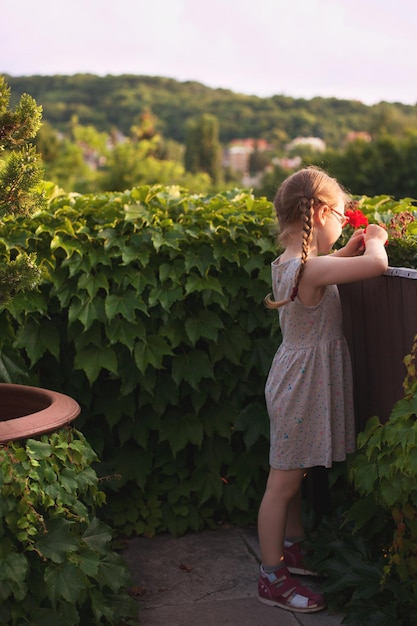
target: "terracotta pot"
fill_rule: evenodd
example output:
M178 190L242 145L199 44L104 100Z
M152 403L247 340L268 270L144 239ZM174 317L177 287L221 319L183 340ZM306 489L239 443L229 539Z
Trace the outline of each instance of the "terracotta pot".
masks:
M23 385L0 383L0 443L5 443L12 440L24 439L56 430L68 424L80 414L80 407L77 402L68 396L51 390Z

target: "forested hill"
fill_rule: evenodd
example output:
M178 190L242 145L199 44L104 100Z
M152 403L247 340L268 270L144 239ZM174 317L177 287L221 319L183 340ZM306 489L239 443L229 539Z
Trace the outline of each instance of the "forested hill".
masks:
M211 113L219 119L220 141L227 142L234 138L252 137L278 141L283 141L300 136L315 136L324 139L329 147L340 147L349 132L368 132L375 136L383 132L398 137L417 132L417 106L383 102L370 107L358 101L318 97L308 100L279 95L268 98L239 94L226 89L213 89L197 82L180 82L173 79L161 77L126 75L101 77L88 74L14 77L4 75L12 91L12 107L23 92L30 94L43 109L43 120L65 132L72 117L77 115L79 123L86 125L90 124L99 130L109 132L115 128L127 135L142 113L150 112L157 118L156 127L165 137L184 143L188 120L204 113Z

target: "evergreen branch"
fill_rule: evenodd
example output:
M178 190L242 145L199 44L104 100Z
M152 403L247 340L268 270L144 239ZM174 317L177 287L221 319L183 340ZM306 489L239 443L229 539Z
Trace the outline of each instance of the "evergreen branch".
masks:
M34 191L35 186L41 181L43 173L39 166L40 157L33 146L27 145L19 152L10 154L0 174L0 213L28 215L35 208L43 204L42 196Z
M39 282L41 277L41 270L36 264L36 254L27 255L21 252L16 259L7 264L0 265L0 306L7 304L12 298L16 294L23 291L33 290Z

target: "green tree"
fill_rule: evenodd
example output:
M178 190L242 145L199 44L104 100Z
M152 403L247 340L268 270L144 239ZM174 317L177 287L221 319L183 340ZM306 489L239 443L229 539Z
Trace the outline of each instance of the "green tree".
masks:
M260 172L264 171L266 167L270 164L271 160L271 156L269 152L259 150L257 142L255 142L254 151L250 154L249 159L249 171L252 176Z
M29 216L34 210L42 208L45 204L44 197L38 186L42 178L41 161L34 145L30 142L35 136L41 124L42 109L30 95L23 94L15 110L10 110L10 89L4 78L0 75L0 242L0 246L7 251L8 263L0 266L0 304L5 304L15 293L34 287L38 281L40 275L35 256L26 254L23 247L10 247L7 240L2 237L2 227L4 222L16 219L20 216Z
M138 141L128 137L124 142L117 144L110 153L104 171L100 184L103 191L121 191L145 184L179 185L190 189L195 192L208 192L212 182L207 174L201 173L194 174L186 172L182 163L172 160L157 159L159 140L157 136L150 139Z
M352 194L372 196L383 194L387 194L397 198L414 196L417 192L417 187L415 182L417 174L417 166L408 159L408 154L414 158L416 149L414 140L409 139L401 141L391 136L384 136L374 141L368 142L360 140L349 143L345 150L340 152L328 151L323 158L326 166L342 183Z
M186 142L185 159L185 164L186 170L193 173L202 172L208 173L215 184L219 184L221 177L221 146L219 140L219 125L217 117L210 114L203 114L198 119L192 120L189 124Z
M290 172L284 169L278 165L275 165L272 171L268 171L262 178L261 184L255 191L257 197L261 197L265 196L268 200L273 201L275 195L279 186L289 174Z
M55 128L49 123L44 121L37 134L34 140L34 144L42 159L44 167L48 164L53 162L59 157L61 140Z

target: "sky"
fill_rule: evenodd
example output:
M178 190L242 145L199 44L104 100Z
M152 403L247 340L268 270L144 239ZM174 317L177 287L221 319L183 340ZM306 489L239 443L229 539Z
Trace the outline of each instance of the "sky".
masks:
M0 73L15 76L89 73L103 76L129 74L170 77L180 81L197 81L210 87L229 89L237 93L268 97L276 95L310 99L317 96L361 101L369 105L382 101L417 104L417 1L411 0L99 0L2 0L0 14Z

